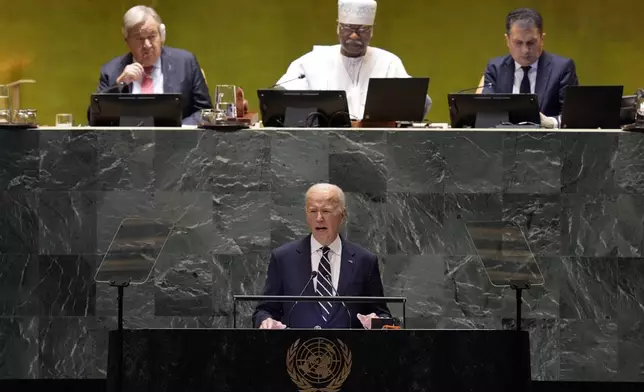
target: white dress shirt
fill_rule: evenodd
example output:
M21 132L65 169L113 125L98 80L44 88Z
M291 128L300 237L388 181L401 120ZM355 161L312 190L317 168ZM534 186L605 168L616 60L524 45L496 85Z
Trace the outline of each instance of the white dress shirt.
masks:
M524 72L521 65L515 61L515 69L513 90L513 94L520 94L520 87L524 76ZM530 91L533 95L535 92L536 81L539 59L532 64L531 63L531 68L528 73L528 75L530 82Z
M330 46L315 45L312 51L293 61L289 66L286 72L277 82L282 88L292 90L338 90L345 91L350 115L352 119L363 119L369 82L370 78L406 78L410 77L403 65L401 59L392 53L385 50L369 46L365 55L358 58L350 58L341 54L341 46L338 44ZM428 96L426 100L425 112L429 111L432 103ZM297 77L304 74L303 78Z
M330 249L328 256L331 268L332 282L333 286L335 289L334 295L337 294L341 263L342 242L338 235L335 240L328 246ZM318 271L320 260L322 256L322 245L311 235L311 263L312 271ZM317 277L313 279L314 291L317 287Z
M513 89L513 94L520 94L520 87L524 76L524 72L521 65L515 61L515 69ZM531 63L531 68L528 72L528 76L530 83L530 93L535 94L537 74L539 59L537 59L532 65ZM555 124L555 128L559 128L559 117L548 117L554 120Z
M163 84L163 75L161 67L161 58L159 57L156 62L153 66L154 67L151 73L152 80L153 86L153 94L160 94L164 93ZM133 86L132 87L132 94L141 94L141 80L132 82Z

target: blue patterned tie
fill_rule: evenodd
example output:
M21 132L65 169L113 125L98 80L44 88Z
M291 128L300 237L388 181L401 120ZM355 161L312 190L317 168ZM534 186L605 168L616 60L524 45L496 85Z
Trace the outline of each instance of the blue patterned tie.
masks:
M320 296L333 296L333 291L334 293L332 282L331 267L329 257L329 253L330 249L327 247L322 247L322 256L319 263L316 290L316 294ZM322 316L325 322L328 321L333 309L333 303L326 301L320 301L319 304Z

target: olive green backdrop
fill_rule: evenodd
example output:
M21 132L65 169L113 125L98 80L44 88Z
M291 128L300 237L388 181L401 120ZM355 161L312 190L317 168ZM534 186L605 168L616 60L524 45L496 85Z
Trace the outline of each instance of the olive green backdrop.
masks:
M486 1L463 0L380 0L372 44L400 55L410 75L432 77L429 92L435 103L428 117L431 121L448 121L446 98L448 92L476 85L489 57L507 53L503 37L505 16L510 9L522 6L539 8L545 18L546 50L575 58L581 82L585 84L623 84L628 94L644 84L644 33L638 30L639 18L644 12L644 0L554 0L532 1L496 0ZM0 0L0 82L21 78L34 78L38 83L24 88L22 108L37 108L41 125L52 124L56 113L72 112L76 122L84 121L89 95L95 89L101 64L127 50L120 32L122 14L137 1L110 0ZM142 3L155 7L166 23L168 31L167 45L188 49L197 55L211 87L218 83L238 84L244 87L252 110L257 108L256 89L270 85L278 79L291 61L309 50L313 44L335 44L336 0L157 0Z

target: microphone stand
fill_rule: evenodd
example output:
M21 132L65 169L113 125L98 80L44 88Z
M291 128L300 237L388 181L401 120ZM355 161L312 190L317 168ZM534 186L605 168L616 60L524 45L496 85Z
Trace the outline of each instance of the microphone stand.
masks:
M484 83L484 84L474 87L464 89L457 91L456 95L457 94L463 93L468 91L475 90L481 88L488 88L493 86L495 84L493 83Z
M340 301L340 303L344 308L346 311L349 318L349 327L351 327L351 314L349 310L344 301ZM335 285L331 285L331 286L333 290L333 296L340 296L335 287L333 286ZM320 298L324 298L326 297L322 297Z
M268 88L271 89L276 87L280 87L283 85L291 82L296 80L303 79L307 76L303 73L298 76L298 77L284 81L280 83L277 83L273 85L270 87Z
M118 325L117 334L118 337L117 342L117 391L122 392L123 390L124 371L123 342L123 302L124 288L130 286L130 279L117 282L113 280L109 282L109 285L118 289L117 300L118 312L117 321Z
M304 293L314 278L316 278L318 274L318 271L312 271L312 272L309 279L305 285L299 296L301 297ZM294 304L289 311L287 318L287 327L291 326L290 325L290 319L293 311L295 307L299 302L299 300L294 303Z
M126 83L122 82L107 87L104 89L98 92L98 94L109 94L116 93L121 94L123 90L123 89L126 85ZM113 90L118 90L114 93Z

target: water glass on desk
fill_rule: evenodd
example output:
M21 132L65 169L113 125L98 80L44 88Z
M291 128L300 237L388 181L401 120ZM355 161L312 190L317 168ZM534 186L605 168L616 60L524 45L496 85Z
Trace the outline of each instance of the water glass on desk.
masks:
M20 125L28 125L33 127L37 127L37 109L19 109L12 111L12 123Z
M224 113L229 120L235 119L237 117L236 100L236 86L232 85L217 85L215 89L215 109Z
M216 123L215 122L215 111L212 109L202 109L200 113L200 124L207 124L207 125Z
M72 127L73 125L73 119L72 114L63 113L61 114L57 114L56 117L56 127Z
M9 88L5 85L0 85L0 124L6 124L11 123L11 117L9 97Z

